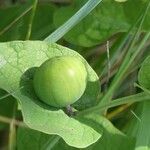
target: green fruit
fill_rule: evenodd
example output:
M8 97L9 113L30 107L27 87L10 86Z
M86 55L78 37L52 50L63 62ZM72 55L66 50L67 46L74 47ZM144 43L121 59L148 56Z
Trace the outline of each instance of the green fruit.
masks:
M33 81L35 92L41 101L45 102L47 104L56 107L64 107L68 105L72 104L78 100L83 94L85 90L87 81L87 72L84 63L78 58L74 56L60 56L52 58L44 63L39 67L35 73Z

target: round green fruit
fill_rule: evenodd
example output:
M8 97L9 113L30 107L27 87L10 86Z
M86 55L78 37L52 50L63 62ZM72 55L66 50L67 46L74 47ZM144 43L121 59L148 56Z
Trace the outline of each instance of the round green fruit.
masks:
M34 89L36 94L39 98L42 101L49 105L56 107L64 107L68 105L72 104L78 100L83 94L85 90L87 81L87 71L85 66L83 62L78 58L74 56L58 56L53 58L52 58L47 61L40 66L36 71L34 76L33 83Z

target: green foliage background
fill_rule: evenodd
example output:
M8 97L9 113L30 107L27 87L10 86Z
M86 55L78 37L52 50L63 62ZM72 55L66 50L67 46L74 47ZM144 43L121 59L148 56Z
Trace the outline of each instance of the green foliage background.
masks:
M125 2L117 2L114 0L73 0L65 0L58 3L58 1L46 1L42 0L38 2L34 0L17 1L13 3L11 0L7 0L0 3L0 149L37 150L61 150L83 149L92 150L150 150L150 121L149 116L150 112L149 108L150 90L150 37L150 17L149 0L128 0ZM88 85L84 94L78 102L72 105L77 112L76 116L70 117L65 113L65 109L55 109L40 102L36 96L32 87L32 80L35 67L37 67L46 60L53 57L63 55L67 55L80 57L86 64L88 69ZM72 17L83 5L84 7L76 15L76 17ZM59 44L51 43L52 40ZM71 22L66 22L69 18Z

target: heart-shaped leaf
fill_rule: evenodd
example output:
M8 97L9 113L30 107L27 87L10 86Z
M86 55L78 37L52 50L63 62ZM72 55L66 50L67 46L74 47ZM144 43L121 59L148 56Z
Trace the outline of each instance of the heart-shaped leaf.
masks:
M60 135L65 141L67 143L72 146L81 148L86 147L95 142L101 137L101 134L88 125L80 122L73 118L68 117L63 110L59 109L55 109L46 105L39 101L39 100L34 93L32 86L32 78L35 68L42 64L42 63L48 59L56 56L67 55L80 57L86 65L88 74L88 80L87 87L84 94L79 101L78 104L83 105L89 106L95 104L99 91L99 87L98 78L96 74L93 70L84 59L83 57L76 52L67 48L60 46L56 44L50 44L45 42L37 41L13 41L15 42L0 43L0 88L1 88L12 94L15 98L19 100L24 121L30 128L49 134L53 134ZM81 108L76 105L77 109Z

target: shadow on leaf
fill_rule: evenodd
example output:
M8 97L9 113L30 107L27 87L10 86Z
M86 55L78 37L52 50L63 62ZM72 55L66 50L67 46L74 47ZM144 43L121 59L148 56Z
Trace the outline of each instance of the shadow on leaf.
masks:
M43 102L37 97L33 87L33 77L35 72L37 68L38 67L34 67L29 69L21 76L20 85L20 87L22 95L24 95L31 98L32 101L33 99L34 103L35 103L41 107L45 109L53 111L53 110L55 111L58 109L53 107L52 107L48 105Z

